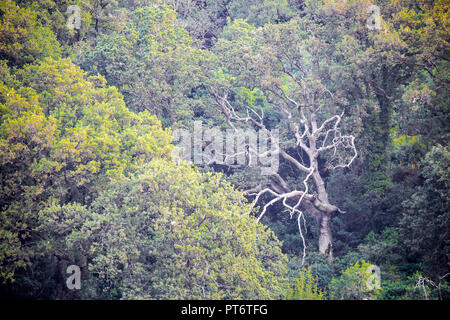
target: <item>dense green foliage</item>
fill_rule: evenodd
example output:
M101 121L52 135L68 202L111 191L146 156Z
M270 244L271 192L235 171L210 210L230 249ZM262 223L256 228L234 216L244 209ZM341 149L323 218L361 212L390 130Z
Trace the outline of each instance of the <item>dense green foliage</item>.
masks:
M0 4L1 21L0 40L0 59L7 60L14 65L21 65L32 62L36 59L49 55L57 57L60 51L60 45L57 40L55 35L50 28L45 26L39 21L37 12L27 8L21 8L13 1L6 0Z
M138 9L132 12L128 23L119 33L103 34L98 37L94 49L86 48L79 56L80 65L92 74L100 73L105 76L109 84L117 87L124 96L125 102L130 109L136 111L148 110L161 118L166 126L181 120L192 119L195 108L199 108L201 103L196 97L194 91L200 84L200 80L203 73L202 66L207 58L207 53L192 46L192 41L188 34L183 28L175 26L176 18L174 12L167 7L159 8L151 8L147 7Z
M324 300L324 295L323 291L318 288L317 277L316 278L312 275L311 271L311 267L309 267L300 271L298 277L294 278L294 282L293 287L290 292L288 290L288 299L301 300Z
M43 299L450 299L449 88L449 3L445 0L428 1L388 0L247 0L137 0L131 1L109 0L8 0L0 2L0 297ZM308 108L316 108L319 124L337 113L343 115L339 134L354 136L358 156L349 167L332 170L348 150L327 151L317 157L317 168L331 203L346 213L332 213L333 260L326 258L317 248L322 219L315 209L305 206L303 242L296 222L281 201L269 207L260 222L256 218L271 197L263 195L255 208L250 207L254 197L242 191L267 185L277 190L274 176L263 176L253 168L232 169L220 164L199 167L172 161L171 131L181 128L190 129L195 121L224 130L230 127L231 120L242 119L244 129L260 129L259 119L247 110L257 110L266 129L279 129L281 145L294 160L306 166L311 165L292 130L293 119ZM287 157L280 157L279 178L293 189L303 190L306 172L299 173ZM66 289L66 267L75 264L82 270L82 290ZM80 7L80 29L67 27L71 4ZM371 265L380 267L381 288L368 286ZM371 3L380 8L379 28L369 28ZM318 195L318 184L307 184L311 194Z
M371 273L367 272L367 268L371 265L363 260L362 259L361 263L357 262L352 266L343 271L342 275L339 278L331 280L330 285L331 298L335 299L358 300L367 299L374 299L379 294L380 290L373 286L373 289L367 286L367 282L370 281Z
M90 285L80 294L84 297L166 299L243 299L247 298L272 299L281 298L282 276L286 272L285 259L273 234L252 217L245 214L248 207L242 194L223 182L220 176L200 173L185 165L178 166L165 160L154 159L137 174L113 183L95 200L90 209L72 204L63 206L53 204L40 213L40 229L45 235L43 246L50 252L63 252L73 256L64 257L69 261L75 261L81 266L89 264L89 274L97 275L93 279L86 275Z
M16 267L25 266L37 252L27 245L35 240L34 229L38 212L50 201L58 200L64 203L76 202L83 204L89 204L111 179L118 178L127 172L139 168L155 156L164 157L170 153L170 135L162 130L158 120L148 113L136 114L129 111L126 107L121 96L115 88L105 86L106 82L101 76L86 78L85 73L68 60L54 60L48 57L43 62L25 67L11 82L17 82L18 89L1 84L1 97L0 156L2 198L0 204L2 211L1 221L2 229L1 270L2 278L12 279Z

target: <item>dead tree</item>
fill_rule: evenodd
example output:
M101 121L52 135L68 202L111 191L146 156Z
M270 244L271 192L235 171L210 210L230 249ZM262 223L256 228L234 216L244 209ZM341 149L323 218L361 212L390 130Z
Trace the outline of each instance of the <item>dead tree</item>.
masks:
M303 244L303 261L305 256L305 240L303 234L304 214L305 210L314 215L320 220L318 250L331 261L333 256L332 244L331 221L332 215L336 213L345 213L336 206L330 203L324 180L319 169L319 155L328 159L327 165L329 169L349 167L358 155L354 136L342 133L341 128L343 112L324 118L321 112L325 108L322 102L331 100L317 99L320 94L327 94L333 97L331 93L322 87L322 90L313 90L292 74L286 72L297 85L305 91L301 103L289 96L285 89L280 86L262 90L268 102L280 108L283 112L286 122L283 128L285 135L295 136L295 142L280 141L278 148L270 152L278 153L279 157L296 168L302 181L301 188L290 186L279 172L273 172L265 185L246 191L247 196L254 196L253 207L260 203L260 198L264 195L269 195L271 199L263 205L258 217L258 222L264 216L270 206L280 201L290 213L291 218L296 216L299 231ZM250 106L234 106L230 101L231 89L210 87L209 89L214 99L215 105L224 115L229 126L234 130L251 125L262 130L267 130L265 123L265 116L263 111ZM302 159L297 156L299 152L307 156ZM257 155L257 149L249 151Z

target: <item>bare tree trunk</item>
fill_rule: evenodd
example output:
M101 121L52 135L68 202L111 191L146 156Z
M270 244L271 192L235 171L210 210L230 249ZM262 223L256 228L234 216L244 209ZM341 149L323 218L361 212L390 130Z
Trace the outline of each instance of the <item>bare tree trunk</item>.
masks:
M331 263L333 258L332 251L331 219L332 213L336 211L331 207L333 207L329 202L328 198L328 194L325 188L325 184L319 172L318 168L318 164L316 158L312 163L315 168L313 175L314 182L318 192L318 199L326 208L322 211L319 229L319 252L327 256L329 262Z
M331 213L324 213L322 216L320 223L319 232L319 252L327 256L329 262L332 262L333 257L332 246L331 220Z
M54 299L57 300L65 300L66 298L66 292L65 279L63 273L63 262L59 257L55 256L54 255L53 259L55 267L56 279L56 286L54 295Z

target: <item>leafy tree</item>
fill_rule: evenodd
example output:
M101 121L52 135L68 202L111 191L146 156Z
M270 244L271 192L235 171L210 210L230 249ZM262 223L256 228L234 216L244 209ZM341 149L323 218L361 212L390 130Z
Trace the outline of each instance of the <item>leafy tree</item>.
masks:
M364 242L358 246L358 251L365 256L369 260L373 262L378 265L387 263L394 264L398 264L402 261L399 261L401 251L399 251L399 237L398 233L392 228L386 228L382 234L378 235L371 231L367 236Z
M449 6L447 0L344 0L129 0L5 0L0 5L0 297L58 299L100 298L109 299L237 298L350 299L450 299L448 197ZM169 162L171 132L162 127L189 128L194 120L219 128L278 130L279 149L270 151L280 156L279 171L262 176L259 168L216 163L199 169ZM65 268L72 263L82 267L82 291L67 291ZM380 266L382 290L367 290L367 260ZM66 26L71 4L81 8L81 28L72 30ZM367 11L373 4L380 9L376 29L369 23L378 13ZM61 57L72 57L86 72ZM256 151L249 147L246 151L255 159ZM319 250L305 250L318 244Z
M22 6L29 8L36 12L40 20L51 28L56 36L61 45L68 47L67 54L71 53L71 46L81 41L85 41L89 42L94 41L100 32L111 32L120 29L127 12L119 7L119 1L115 0L47 0L43 1L29 0L19 0L15 2ZM67 27L68 18L75 12L67 10L71 6L77 6L80 10L80 27L72 29Z
M25 266L35 254L28 245L35 240L33 229L36 225L37 214L51 198L66 202L90 203L111 179L119 177L126 172L140 167L155 156L166 157L170 154L169 133L162 130L159 121L147 112L136 114L126 108L122 98L115 88L106 86L106 80L100 76L87 78L85 73L68 60L46 58L42 62L28 66L16 74L20 87L12 88L0 83L1 102L0 107L0 177L1 194L0 203L1 239L0 269L2 281L12 280L16 268Z
M381 293L381 290L374 287L372 290L367 284L372 274L366 270L372 265L362 260L361 262L357 262L352 266L346 269L339 278L332 279L330 286L330 293L333 299L355 300L374 299Z
M426 143L438 143L444 146L448 141L448 131L446 127L448 120L447 104L448 98L448 92L449 62L448 58L449 30L448 17L449 13L447 1L417 1L413 3L406 1L391 2L391 7L393 12L392 17L393 22L403 40L407 45L407 55L409 59L408 63L414 65L414 77L404 88L402 97L398 103L397 114L397 122L404 133L411 136L420 135Z
M299 300L324 300L324 294L317 286L317 278L314 278L311 272L311 267L309 267L300 272L298 278L294 278L294 288L289 291L288 299Z
M48 56L55 58L59 56L61 50L55 35L50 28L42 23L38 20L38 13L29 8L23 8L18 6L14 1L8 0L0 2L0 59L7 60L10 65L22 66L24 64L33 62L35 59L39 59Z
M234 0L203 0L199 1L189 0L136 0L128 4L128 8L133 9L149 5L170 6L177 14L177 23L188 31L192 38L199 40L198 44L203 48L208 49L212 48L217 40L221 37L222 30L228 23L228 19L232 20L237 19L244 19L251 24L259 26L269 23L275 23L284 22L290 19L294 16L294 12L295 2L284 0L244 1Z
M231 1L227 7L227 10L231 19L245 19L250 24L257 26L262 26L271 23L281 23L289 20L295 15L288 0L270 0L260 1L252 0L247 2L237 1Z
M216 40L219 38L222 29L227 22L226 21L228 14L227 6L232 1L228 0L204 0L200 1L186 0L179 0L173 1L163 0L153 1L165 5L172 5L173 10L177 12L178 23L186 29L193 39L199 40L198 44L204 48L211 48Z
M127 25L122 31L108 35L104 34L98 38L95 46L92 50L88 49L79 56L79 64L91 74L99 73L105 77L111 85L116 86L123 95L128 107L132 110L139 111L148 110L152 113L158 115L166 126L180 120L187 121L193 117L195 108L201 107L201 103L195 96L195 91L204 72L202 66L207 57L207 53L192 47L192 40L184 29L175 26L176 19L175 12L167 7L144 7L136 10L132 13Z
M402 242L406 247L408 258L420 262L424 271L433 278L437 278L444 275L448 272L449 257L449 245L447 231L450 227L450 219L448 210L450 197L449 192L449 166L450 160L448 147L436 146L426 155L422 162L423 169L421 174L424 180L423 186L418 187L416 191L410 199L405 200L403 204L404 208L402 217L399 226L399 235Z
M201 174L187 165L176 165L165 160L154 159L139 172L119 181L113 182L94 202L89 210L72 205L60 206L56 204L41 212L41 229L45 234L43 243L50 252L65 252L67 260L80 263L87 275L86 295L92 297L92 287L96 287L100 296L107 298L140 299L272 299L281 297L286 258L281 253L280 244L271 231L257 222L255 218L246 214L250 207L241 193L236 191L217 174ZM83 259L70 253L84 254Z

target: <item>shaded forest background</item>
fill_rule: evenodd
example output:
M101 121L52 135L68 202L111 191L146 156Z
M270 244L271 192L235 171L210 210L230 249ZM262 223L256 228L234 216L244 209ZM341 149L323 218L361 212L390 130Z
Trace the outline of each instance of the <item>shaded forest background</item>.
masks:
M126 1L104 0L4 0L0 4L0 297L23 299L450 299L449 111L449 2L444 0L383 0L370 2L362 0L197 0L146 0ZM300 162L305 156L295 148L294 137L289 135L277 92L297 93L294 80L306 67L316 71L305 77L306 90L324 104L322 117L344 112L343 131L354 136L359 157L348 167L331 171L326 158L317 159L330 201L346 212L332 215L333 261L319 252L317 247L320 219L311 213L305 215L306 258L302 265L303 246L296 219L292 219L281 203L272 205L259 223L256 219L263 205L271 199L264 195L250 216L252 198L242 192L270 182L252 168L232 169L218 164L197 167L172 161L171 133L176 129L192 129L194 121L225 130L228 119L217 109L218 99L224 92L239 113L247 106L264 111L266 128L281 130L281 142ZM302 188L303 179L287 160L281 159L279 172L290 185ZM66 267L75 264L82 268L82 289L73 291L66 288ZM81 28L67 28L68 6L78 5L81 15ZM370 4L380 7L381 28L373 30L367 26ZM371 264L380 267L381 288L369 288L366 284L373 276L365 271Z

